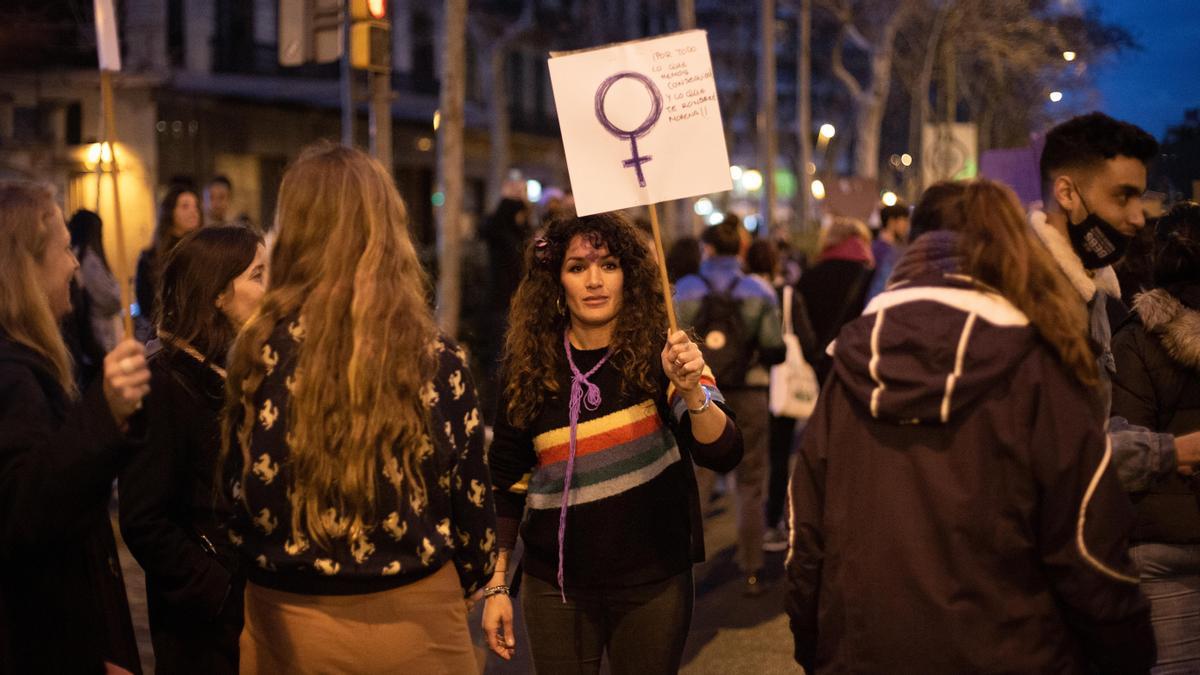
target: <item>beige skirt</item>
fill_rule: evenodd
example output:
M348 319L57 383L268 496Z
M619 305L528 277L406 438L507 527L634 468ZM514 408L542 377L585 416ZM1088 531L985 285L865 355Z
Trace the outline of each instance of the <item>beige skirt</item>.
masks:
M241 674L278 674L309 673L317 674L420 673L456 675L479 672L470 637L461 586L452 564L445 564L438 572L415 583L379 593L345 596L316 596L293 594L247 583L245 598L245 626L240 639L240 670Z

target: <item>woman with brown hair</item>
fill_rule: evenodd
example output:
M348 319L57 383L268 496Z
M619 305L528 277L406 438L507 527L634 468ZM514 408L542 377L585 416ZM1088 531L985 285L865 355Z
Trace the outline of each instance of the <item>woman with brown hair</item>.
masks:
M56 324L71 311L70 281L80 266L71 250L69 233L51 189L41 184L0 181L0 374L0 673L141 671L107 508L114 477L142 434L138 410L150 382L142 346L132 340L121 341L104 359L103 375L83 392L77 391L70 357Z
M120 525L126 543L144 570L157 673L236 673L238 669L238 639L242 624L242 582L237 555L224 528L231 512L227 500L217 500L215 472L220 441L219 420L224 401L226 355L238 330L257 308L266 287L266 253L260 236L238 225L204 228L185 237L168 256L162 272L161 308L157 343L151 343L152 393L145 402L149 426L147 446L136 454L120 475Z
M240 670L245 673L318 672L389 672L464 673L477 669L466 621L467 599L490 577L495 559L495 516L474 389L462 350L438 333L426 300L427 282L410 239L406 209L384 167L356 149L322 145L302 153L284 175L278 201L279 237L273 250L270 285L261 306L242 329L230 354L222 454L230 475L226 484L236 518L229 535L248 562Z
M797 660L809 672L911 672L915 673L1012 672L1145 672L1155 653L1146 606L1127 552L1132 509L1111 467L1102 409L1094 393L1097 368L1086 336L1087 316L1070 284L1027 226L1013 192L995 182L978 181L932 187L914 214L914 229L924 232L897 263L891 282L836 338L833 368L805 432L799 463L792 474L788 606ZM947 229L929 232L925 214L934 214Z
M505 351L504 398L488 455L497 496L499 564L486 590L483 626L490 648L506 660L513 654L512 606L505 583L509 552L515 545L523 512L530 511L520 532L524 542L523 608L533 660L538 672L597 672L605 652L613 673L673 673L678 671L693 606L692 564L703 559L703 533L692 461L718 471L729 471L741 459L742 443L698 347L680 330L669 336L657 270L637 230L622 214L610 213L554 221L529 250L526 275L514 296Z
M858 316L864 306L874 270L870 231L865 224L855 219L838 217L819 234L817 262L802 275L796 285L796 291L804 303L816 338L816 360L812 364L821 382L827 377L831 364L824 350L846 323Z
M152 328L157 320L158 284L161 268L170 252L185 235L200 228L203 224L199 199L193 188L177 185L170 188L160 203L156 224L151 245L142 251L138 259L135 280L135 294L139 309L138 324L138 333L145 338L152 337Z

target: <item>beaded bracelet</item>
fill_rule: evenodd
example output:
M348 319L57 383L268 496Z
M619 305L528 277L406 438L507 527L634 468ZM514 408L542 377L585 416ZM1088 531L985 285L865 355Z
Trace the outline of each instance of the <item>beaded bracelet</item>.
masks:
M502 594L507 596L511 593L508 585L498 585L491 587L485 588L482 593L482 597L484 600L493 596Z

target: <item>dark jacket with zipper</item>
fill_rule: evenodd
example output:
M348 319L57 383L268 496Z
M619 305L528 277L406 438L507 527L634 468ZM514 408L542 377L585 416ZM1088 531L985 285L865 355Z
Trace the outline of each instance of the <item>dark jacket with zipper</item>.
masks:
M907 280L873 299L862 316L844 327L835 344L834 366L807 427L791 486L791 532L787 602L797 659L811 673L1144 673L1155 659L1148 609L1126 550L1133 510L1110 465L1102 412L1093 394L1072 377L1018 309L997 295L979 290L970 280L927 267L907 270L902 259L892 279ZM916 255L950 234L937 232L918 239L905 255Z
M139 674L138 654L108 512L112 482L135 443L117 428L104 397L101 382L94 382L77 402L69 400L44 357L0 334L0 673L103 673L105 660ZM135 418L133 436L139 435Z
M1136 296L1131 316L1114 336L1112 346L1117 369L1113 384L1112 414L1124 417L1132 424L1178 436L1200 429L1200 282L1166 289L1156 289ZM1133 495L1138 517L1133 539L1137 541L1179 544L1200 544L1200 510L1197 503L1197 478L1187 479L1175 472L1149 483L1148 489Z
M232 510L219 499L214 480L220 446L219 419L224 399L224 378L208 365L182 351L168 349L151 354L151 392L145 401L149 424L147 445L136 453L120 475L120 526L128 547L146 572L147 597L157 672L236 673L238 668L238 639L242 626L242 593L244 582L237 568L238 557L225 528Z

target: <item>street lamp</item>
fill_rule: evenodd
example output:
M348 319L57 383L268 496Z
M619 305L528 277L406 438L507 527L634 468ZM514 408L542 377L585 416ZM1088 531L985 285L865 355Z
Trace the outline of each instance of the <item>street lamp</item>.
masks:
M819 130L819 135L826 143L836 135L836 129L831 123L824 123Z
M755 192L762 188L764 180L763 175L757 170L751 169L743 172L742 179L742 187L749 192Z
M912 165L913 161L913 157L908 153L902 154L900 159L901 163L904 167L908 167Z
M1063 51L1062 56L1066 62L1070 62L1074 61L1077 56L1076 52L1067 50L1069 51Z
M811 191L814 197L818 200L823 200L827 194L823 182L819 179L814 179L811 184Z
M108 164L112 162L112 152L111 145L107 141L103 142L98 142L90 144L87 151L87 163L91 165Z
M893 191L887 191L882 194L881 199L882 203L886 206L890 207L895 206L898 201L898 197Z
M1050 101L1056 103L1061 101L1063 97L1062 92L1058 91L1052 91L1049 95Z

